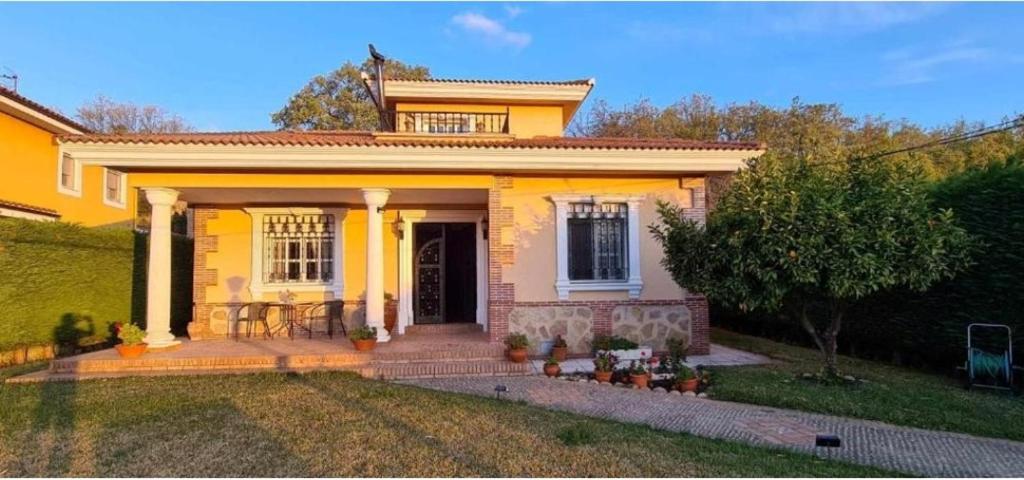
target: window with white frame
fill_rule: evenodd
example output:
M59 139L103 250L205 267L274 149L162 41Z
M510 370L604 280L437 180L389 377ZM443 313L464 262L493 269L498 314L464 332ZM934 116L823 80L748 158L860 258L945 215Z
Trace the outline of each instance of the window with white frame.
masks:
M125 173L109 169L104 169L104 202L109 205L121 207L125 206L126 194L126 178Z
M265 214L262 219L263 270L262 274L263 284L285 284L292 283L315 284L331 284L334 278L335 248L335 219L333 214Z
M560 300L568 299L571 291L608 291L621 290L628 291L631 298L638 298L643 284L640 274L640 234L639 205L643 199L643 195L554 195L550 197L556 208L556 237L557 275L555 286Z
M59 157L58 172L58 191L66 194L78 196L80 191L80 166L71 155L64 154Z
M569 280L574 281L607 281L612 280L625 281L628 275L627 240L626 228L628 206L623 203L570 203L567 220Z

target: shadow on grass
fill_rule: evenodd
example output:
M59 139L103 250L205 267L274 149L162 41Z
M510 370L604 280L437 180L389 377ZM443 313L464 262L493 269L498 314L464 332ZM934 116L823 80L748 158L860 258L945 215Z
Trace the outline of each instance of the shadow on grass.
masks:
M289 379L345 407L358 410L363 418L372 418L394 432L404 432L414 442L420 446L436 451L439 458L449 459L465 467L472 476L483 477L495 477L503 474L495 464L484 462L460 449L452 447L415 425L381 408L356 396L345 395L328 388L303 374L287 374ZM385 398L402 395L397 387L384 384L367 387L374 397ZM409 448L411 445L402 445L401 448ZM404 472L408 474L416 475L411 472ZM363 471L363 475L369 474Z

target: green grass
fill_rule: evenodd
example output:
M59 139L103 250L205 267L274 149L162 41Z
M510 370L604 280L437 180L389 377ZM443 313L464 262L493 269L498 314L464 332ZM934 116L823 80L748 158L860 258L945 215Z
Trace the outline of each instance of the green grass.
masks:
M318 373L302 375L260 374L230 376L155 377L45 384L0 385L0 477L21 476L427 476L725 476L890 476L890 472L823 460L801 454L664 432L494 400L366 380L342 373Z
M817 350L798 347L718 329L712 329L712 342L769 356L777 361L769 365L738 367L719 367L712 370L714 385L711 390L712 398L882 421L894 424L1018 440L1024 440L1024 400L1004 393L988 391L967 391L954 379L930 373L849 357L840 357L839 366L842 372L867 381L861 385L827 385L798 378L802 373L815 373L821 369L821 357Z

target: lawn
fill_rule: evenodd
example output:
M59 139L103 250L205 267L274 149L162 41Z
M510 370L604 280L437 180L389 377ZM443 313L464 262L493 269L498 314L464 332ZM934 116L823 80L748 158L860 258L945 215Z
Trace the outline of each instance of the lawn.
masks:
M864 384L833 386L801 379L801 373L816 372L821 368L821 357L817 350L798 347L718 329L712 329L712 342L769 356L777 361L768 365L740 367L720 367L713 369L712 398L883 421L894 424L1018 440L1024 440L1024 400L1006 394L988 391L967 391L954 378L848 357L840 357L840 369L845 373L866 380Z
M0 393L0 476L427 476L726 476L889 476L890 472L822 460L805 455L665 432L545 410L518 403L438 392L362 379L345 373L265 374L224 376L156 377L28 385L2 385Z

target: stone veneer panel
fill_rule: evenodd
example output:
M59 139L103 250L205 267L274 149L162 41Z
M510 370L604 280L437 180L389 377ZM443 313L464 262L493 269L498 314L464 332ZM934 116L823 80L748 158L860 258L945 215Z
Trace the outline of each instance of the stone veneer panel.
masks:
M692 338L692 316L690 311L685 305L625 305L616 307L612 312L612 333L629 339L645 346L650 346L656 351L666 351L666 340L673 337L685 339L685 343L689 346Z
M531 344L530 353L538 353L540 344L545 341L552 340L559 335L567 342L570 353L577 353L582 354L590 351L594 333L594 313L591 308L584 306L517 306L510 312L508 328L509 333L524 333L529 339Z

